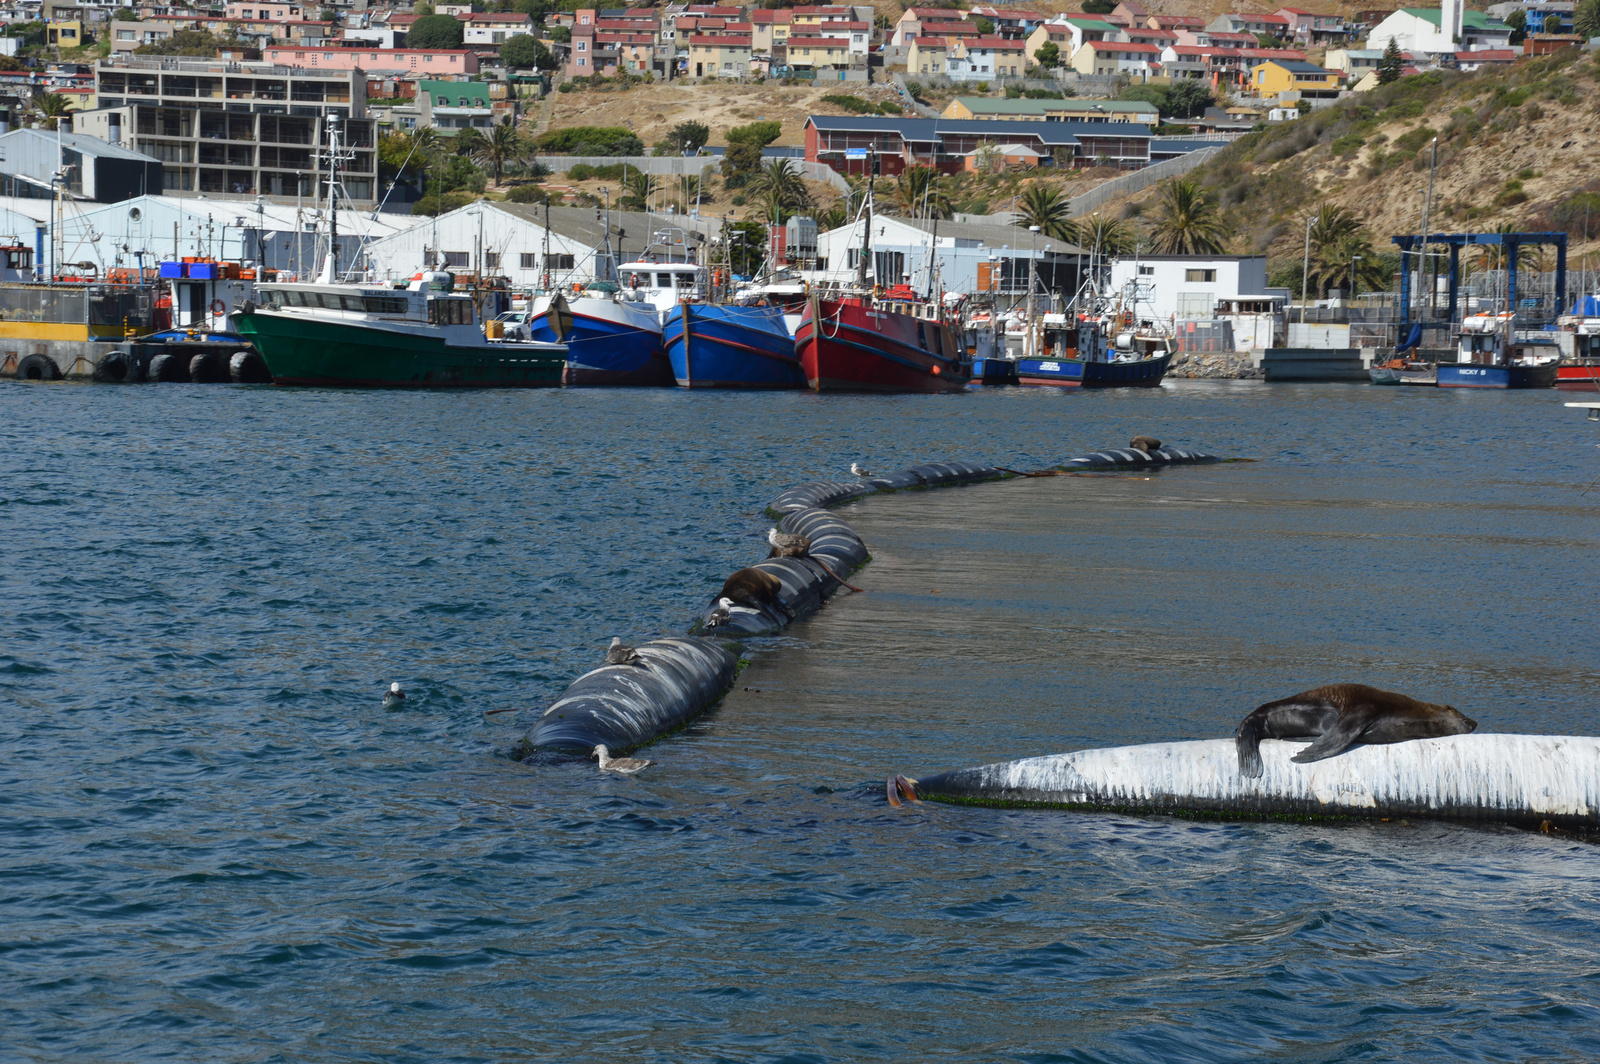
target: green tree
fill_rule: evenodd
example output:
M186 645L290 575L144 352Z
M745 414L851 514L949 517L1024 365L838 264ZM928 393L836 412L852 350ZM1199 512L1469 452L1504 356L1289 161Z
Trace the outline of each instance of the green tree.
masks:
M1076 227L1071 219L1072 211L1070 201L1060 190L1037 183L1028 187L1018 199L1019 224L1029 227L1038 226L1043 236L1074 243L1077 239Z
M1573 18L1574 32L1587 39L1600 35L1600 0L1580 0L1575 9Z
M569 27L559 26L548 27L548 35L551 40L558 43L570 43L571 39L571 32Z
M1391 37L1376 70L1377 80L1380 85L1386 85L1398 80L1403 72L1404 58L1397 46L1395 38ZM1600 4L1600 0L1594 1Z
M995 31L994 23L986 18L979 17L973 20L974 27L980 35L987 36L992 36Z
M227 47L230 42L225 38L200 30L177 30L170 37L137 47L134 53L144 55L197 56L214 56L219 48Z
M437 132L432 128L419 128L411 132L392 132L379 137L378 156L381 176L401 180L412 179L424 175L437 153Z
M1053 42L1048 41L1034 52L1034 57L1039 65L1047 70L1053 69L1060 64L1060 47Z
M898 213L911 217L948 219L954 215L949 197L940 187L940 173L935 167L918 165L907 168L897 176L893 197L893 203Z
M134 22L141 21L139 14L134 9L123 7L118 7L113 16L113 21L130 21Z
M747 277L754 276L760 270L766 256L767 227L755 221L742 221L728 224L725 233L729 250L730 264L734 273Z
M473 159L482 165L487 165L496 185L501 184L506 169L520 160L527 152L527 141L511 122L506 122L492 127L487 137L480 137L481 144L473 154Z
M409 49L452 49L461 47L464 32L461 22L452 15L430 15L416 19L406 36L405 47Z
M30 110L48 129L55 130L61 118L67 115L69 110L67 98L52 92L35 92L30 102Z
M1214 101L1214 97L1204 81L1196 79L1185 79L1176 82L1169 87L1167 93L1167 113L1175 118L1190 118L1200 116Z
M499 52L500 59L509 69L524 69L553 70L560 65L548 48L543 42L529 34L518 34L505 41Z
M1074 241L1079 246L1097 255L1122 255L1134 252L1137 242L1126 224L1119 219L1097 212L1085 218L1075 220L1076 235Z
M667 133L666 142L674 154L686 154L698 152L709 141L710 131L706 124L692 120L679 123Z
M1309 229L1310 256L1309 279L1315 291L1324 294L1331 288L1387 287L1387 267L1372 246L1371 235L1360 218L1346 208L1326 202L1320 205Z
M793 213L811 206L811 197L798 168L788 159L770 159L763 163L750 182L752 190L766 202L777 202L785 212Z
M514 0L513 10L517 13L531 16L537 22L541 22L555 9L554 4L547 0Z
M449 140L449 149L453 155L471 158L481 150L486 142L484 135L476 129L468 127L454 134Z
M814 218L820 231L825 232L841 227L849 221L843 201L841 201L814 213Z
M1519 8L1509 13L1503 21L1511 30L1508 40L1508 44L1517 45L1523 43L1527 37L1526 24L1526 12Z
M747 143L730 143L722 157L721 170L725 186L730 189L743 187L759 170L762 165L761 147Z
M623 185L623 193L619 204L625 209L640 211L648 211L652 198L661 190L661 185L656 176L635 168L630 168Z
M434 216L450 212L473 202L476 197L468 194L451 192L453 193L429 193L414 203L411 212L414 215Z
M435 15L435 9L433 4L427 0L419 0L414 5L412 14L419 18Z
M750 144L759 150L776 140L781 135L782 129L781 123L773 120L766 120L731 128L726 131L725 138L729 145L742 144Z
M1086 14L1108 14L1114 11L1118 0L1085 0L1081 7Z
M1216 254L1222 250L1225 231L1214 204L1207 196L1197 179L1183 177L1170 179L1162 183L1158 195L1157 210L1151 226L1155 253L1174 255L1193 255Z

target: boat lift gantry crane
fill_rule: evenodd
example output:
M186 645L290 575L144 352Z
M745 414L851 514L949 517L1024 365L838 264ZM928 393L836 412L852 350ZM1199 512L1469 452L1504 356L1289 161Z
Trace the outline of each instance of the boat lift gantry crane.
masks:
M1558 310L1566 305L1567 254L1568 233L1562 232L1492 232L1488 233L1454 233L1410 234L1392 237L1393 242L1401 248L1400 297L1403 324L1411 323L1411 272L1408 266L1408 256L1415 256L1420 271L1427 245L1442 244L1449 247L1447 320L1454 323L1457 319L1460 273L1460 254L1462 247L1470 245L1501 245L1507 248L1506 267L1508 271L1507 310L1516 311L1516 271L1519 248L1524 245L1554 245L1557 249L1556 305Z

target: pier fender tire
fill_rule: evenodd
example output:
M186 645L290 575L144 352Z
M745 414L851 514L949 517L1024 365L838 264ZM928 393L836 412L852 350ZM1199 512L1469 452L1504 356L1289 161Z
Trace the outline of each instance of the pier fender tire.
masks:
M151 360L148 371L148 380L166 383L187 382L189 378L186 365L179 356L172 354L159 354Z
M272 377L263 358L258 352L251 350L244 350L233 353L229 360L229 374L234 383L249 384L263 384L272 383Z
M228 372L221 355L216 352L203 352L193 356L189 361L188 368L189 379L194 383L220 383L228 380Z
M18 363L16 374L18 380L60 381L63 375L58 365L47 355L40 353L25 355Z
M94 372L94 380L98 382L113 383L129 382L137 376L133 361L127 354L121 351L112 351L103 356L96 364Z

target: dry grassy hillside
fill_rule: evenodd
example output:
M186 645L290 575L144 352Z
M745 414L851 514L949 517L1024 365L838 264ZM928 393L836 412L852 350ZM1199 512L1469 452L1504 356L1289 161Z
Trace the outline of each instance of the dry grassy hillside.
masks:
M1599 250L1592 239L1600 234L1600 181L1593 164L1594 135L1600 121L1600 58L1570 50L1561 55L1521 62L1511 69L1467 74L1437 72L1410 78L1287 124L1243 138L1194 173L1221 210L1232 236L1232 249L1299 261L1305 216L1325 202L1348 208L1367 224L1376 250L1392 250L1390 235L1420 230L1432 143L1438 137L1433 230L1482 231L1504 226L1533 230L1559 229L1570 232L1576 259ZM1156 195L1149 192L1122 206L1123 217L1145 216Z

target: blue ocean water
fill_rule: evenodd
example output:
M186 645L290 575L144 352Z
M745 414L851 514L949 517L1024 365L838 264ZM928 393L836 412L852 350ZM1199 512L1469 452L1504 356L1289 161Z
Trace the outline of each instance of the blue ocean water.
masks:
M1333 679L1370 682L1456 705L1490 729L1595 734L1594 584L1600 435L1557 394L1182 382L1145 394L1074 394L1045 389L902 398L594 390L409 395L228 387L35 385L0 384L0 530L0 1059L34 1061L966 1060L1109 1061L1579 1060L1600 1057L1600 850L1568 837L1430 823L1314 826L931 807L889 809L882 778L1085 746L1223 735L1257 703ZM871 498L841 509L875 552L852 595L750 652L752 663L718 709L646 753L660 763L638 778L602 777L586 762L521 765L505 756L538 707L600 658L608 640L679 631L727 573L761 555L765 500L797 481L948 457L1041 466L1143 433L1258 462L1165 471L1151 478L1059 478ZM390 679L412 696L396 711L379 705Z

